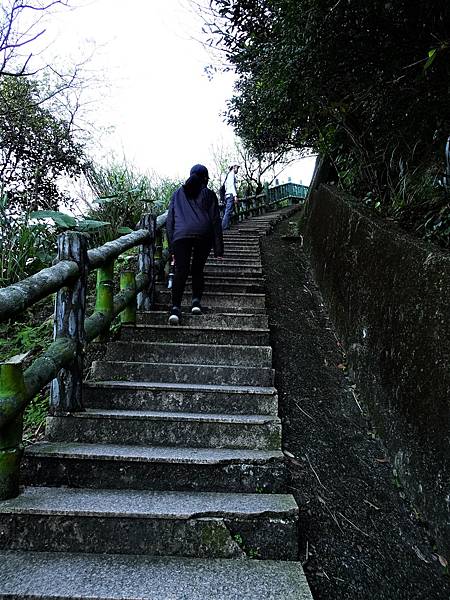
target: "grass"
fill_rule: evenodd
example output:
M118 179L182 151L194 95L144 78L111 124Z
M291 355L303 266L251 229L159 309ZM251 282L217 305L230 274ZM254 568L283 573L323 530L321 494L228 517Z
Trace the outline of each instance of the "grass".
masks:
M0 361L6 360L18 354L30 353L26 365L38 354L44 350L52 341L52 319L50 315L52 310L51 299L46 299L33 307L33 313L29 311L23 315L21 321L11 321L0 324ZM46 387L31 401L24 414L24 441L32 441L42 429L48 410L49 398L48 387Z

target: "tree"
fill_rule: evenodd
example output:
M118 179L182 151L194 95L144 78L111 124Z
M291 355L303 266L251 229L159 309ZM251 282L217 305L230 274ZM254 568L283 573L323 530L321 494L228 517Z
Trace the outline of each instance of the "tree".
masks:
M99 165L91 162L86 164L84 168L84 174L91 191L96 196L94 200L83 197L83 203L88 206L87 214L89 218L102 221L107 221L110 225L104 233L106 237L113 238L127 230L133 230L144 213L149 212L156 214L162 213L167 206L173 193L182 182L153 174L143 173L124 161L113 160L108 165Z
M58 185L60 177L73 178L81 173L84 156L82 146L74 140L72 133L72 123L54 114L42 104L42 90L39 83L29 78L2 76L0 80L0 181L1 191L7 198L10 212L29 212L40 208L56 210L61 205L70 201Z
M235 93L228 106L228 119L242 139L258 153L283 149L310 147L331 157L343 178L351 179L353 187L363 193L373 191L383 202L395 187L406 170L429 169L440 158L450 127L450 106L448 102L448 85L450 74L448 24L450 20L450 6L447 0L434 0L431 4L416 0L400 0L396 2L352 0L348 2L305 0L212 0L205 16L213 42L225 52L238 77Z
M30 63L33 56L30 47L36 40L44 35L45 31L43 24L43 19L50 10L57 6L67 7L69 3L63 0L29 0L25 2L21 0L3 0L0 9L0 75L19 76L26 76L30 74Z
M275 179L283 172L288 165L310 152L306 150L301 152L289 152L282 150L275 152L263 152L258 154L251 148L247 147L240 139L236 139L233 147L227 147L222 144L213 146L211 150L214 168L210 170L210 179L213 186L218 190L231 164L238 164L241 168L239 175L241 195L250 195L261 191L264 183L272 184Z

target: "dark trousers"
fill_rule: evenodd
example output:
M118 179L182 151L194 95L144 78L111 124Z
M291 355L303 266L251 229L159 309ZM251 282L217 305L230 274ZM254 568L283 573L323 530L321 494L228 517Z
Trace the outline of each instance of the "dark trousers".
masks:
M204 286L204 279L203 270L207 259L212 247L212 239L208 238L186 238L177 240L173 244L173 251L175 258L175 271L172 289L172 306L181 307L182 299L186 282L190 271L192 276L192 297L200 301L202 297ZM192 267L191 264L191 256L192 258Z

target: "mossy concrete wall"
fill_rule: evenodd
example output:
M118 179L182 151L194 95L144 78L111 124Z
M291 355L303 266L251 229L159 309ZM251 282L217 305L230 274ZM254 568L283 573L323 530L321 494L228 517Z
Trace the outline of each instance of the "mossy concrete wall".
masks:
M429 523L439 551L445 555L450 556L449 504L450 500L450 409L450 255L398 231L364 213L352 200L343 196L332 187L321 185L309 198L305 207L305 242L310 254L315 275L335 325L347 350L349 366L367 405L378 432L385 444L401 484L423 518Z

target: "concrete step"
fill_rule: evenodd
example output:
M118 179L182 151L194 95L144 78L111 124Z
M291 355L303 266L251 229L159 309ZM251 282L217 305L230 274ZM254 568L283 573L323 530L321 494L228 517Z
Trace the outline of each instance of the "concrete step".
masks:
M193 315L188 311L183 314L183 326L197 326L203 328L229 328L236 329L240 328L257 329L267 329L268 325L268 319L266 315L262 314L257 315L249 313L243 313L239 314L233 313L207 313L200 315ZM147 312L141 312L137 314L137 324L167 325L168 311L149 311Z
M213 258L208 258L206 265L220 265L236 267L261 267L261 261L259 258L255 259L241 258L237 258L225 256L225 259Z
M228 230L223 233L223 237L225 241L234 240L236 239L242 241L254 241L258 238L250 233L241 232L238 225L235 225L232 230Z
M227 292L230 293L262 293L265 291L265 287L262 283L249 280L245 283L232 281L222 278L222 281L216 281L209 279L205 282L204 288L207 293ZM188 296L192 296L192 285L190 281L188 281L185 287L185 292ZM158 284L156 288L164 290L167 289L167 284Z
M95 361L92 365L92 380L124 380L135 381L187 383L218 385L238 385L272 387L274 379L273 369L264 367L248 367L213 365L166 363L158 363L115 361Z
M234 276L232 280L234 283L251 284L257 284L264 285L266 281L264 277L249 277L245 276ZM230 279L226 277L222 277L220 274L216 274L212 275L211 274L204 277L205 284L212 283L229 283ZM191 277L188 278L188 283L191 283Z
M105 358L112 361L117 360L133 362L153 362L187 364L222 365L231 366L272 367L272 348L268 346L231 345L157 342L138 341L128 342L117 341L108 344Z
M122 329L120 336L122 341L146 341L180 343L195 343L256 346L264 346L269 345L270 335L268 328L259 328L243 327L235 328L223 326L215 327L201 322L199 317L198 326L191 322L190 307L185 307L182 314L181 325L175 327L167 325L168 315L166 311L165 325L139 325ZM185 325L186 321L190 325Z
M226 265L222 262L221 264L208 264L205 266L204 273L206 275L212 275L232 278L235 277L250 277L254 276L259 278L263 276L262 267L246 267L240 266Z
M279 451L166 447L138 446L134 445L88 444L70 442L52 443L43 442L27 447L22 468L22 484L34 486L121 489L143 489L165 491L203 491L249 493L280 493L286 489L286 473L283 459L284 455Z
M203 295L202 304L209 307L222 306L236 307L250 309L256 308L261 309L265 308L265 294L238 293L220 292L211 293L207 292ZM169 305L171 301L171 291L166 289L162 290L156 290L155 295L155 302Z
M300 562L289 561L220 560L185 558L164 558L139 556L35 552L0 553L0 599L48 600L52 598L62 600L254 600L313 600Z
M268 559L297 560L297 507L292 496L272 494L245 494L197 492L171 492L128 490L104 490L37 487L28 487L19 497L0 503L0 550L26 550L94 553L100 551L109 553L220 558L245 558L245 553L240 544L240 538L247 548L259 549L261 558Z
M85 382L83 389L83 403L86 408L94 408L120 410L124 409L171 412L242 414L277 415L278 400L275 388L269 387L228 386L166 383L150 383L122 381L103 381L99 382Z
M232 313L237 315L242 314L247 314L251 311L252 315L266 315L265 308L257 308L234 306L225 306L221 305L213 306L205 306L202 300L202 309L205 313L210 314ZM190 297L184 297L182 307L182 315L190 315L191 310ZM153 307L155 311L165 311L168 317L168 311L172 304L168 301L165 303L156 303Z
M231 250L237 252L242 252L247 253L256 254L260 255L260 244L259 239L254 242L247 242L247 243L239 241L224 241L224 247L227 252Z
M252 242L248 243L241 242L235 241L225 241L224 246L225 252L231 251L236 252L240 252L261 255L259 239L253 243Z
M239 259L243 261L257 261L261 262L261 257L259 253L253 252L243 252L240 250L235 250L225 249L224 254L224 258L219 260L227 261ZM211 255L210 259L215 259L215 257Z
M47 418L46 436L49 442L70 442L120 444L146 446L163 446L193 448L220 448L262 450L279 450L281 442L281 431L280 422L277 417L266 415L247 415L155 412L146 411L90 409L81 413L75 413L65 416L51 416Z

